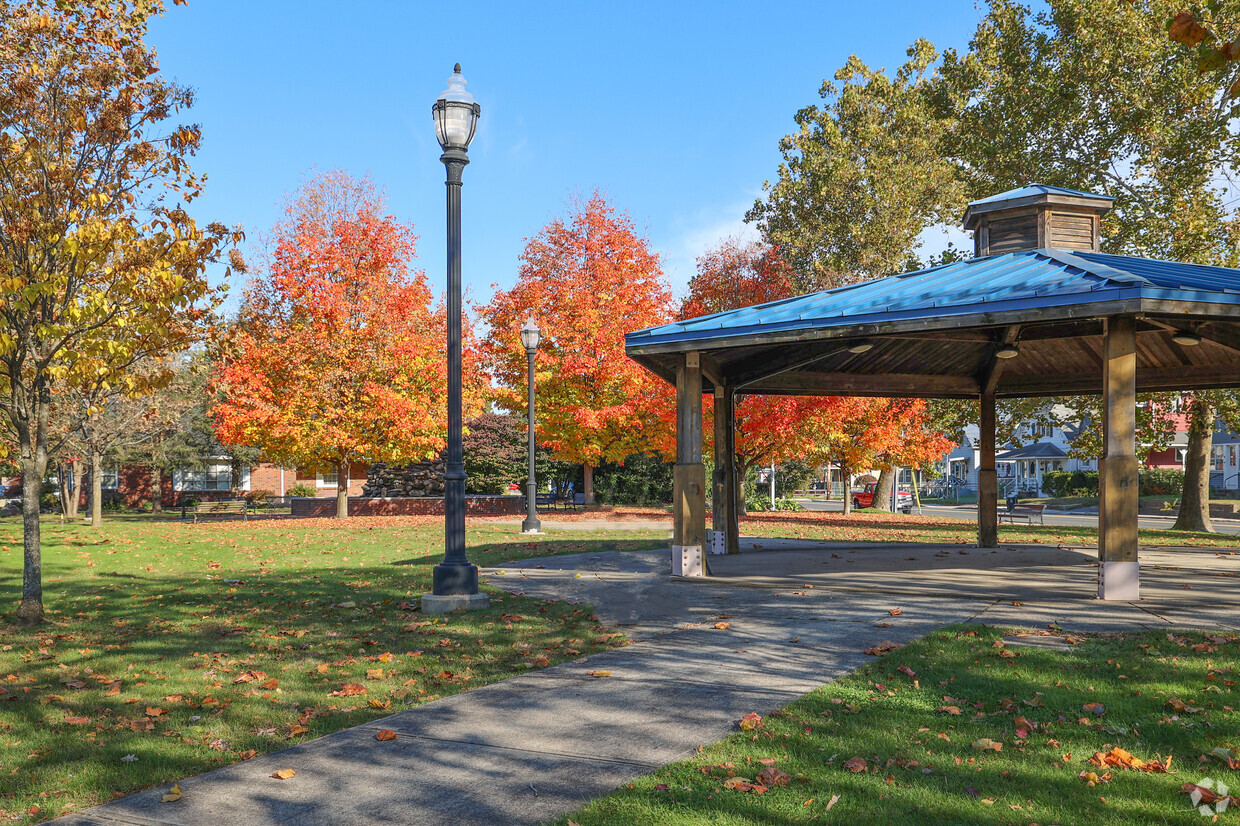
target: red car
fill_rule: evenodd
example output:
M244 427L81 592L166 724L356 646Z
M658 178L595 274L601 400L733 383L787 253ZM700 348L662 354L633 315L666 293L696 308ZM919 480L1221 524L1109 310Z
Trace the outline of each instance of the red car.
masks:
M852 492L852 503L854 508L868 508L872 506L877 483L868 483L862 492ZM900 489L897 494L898 509L905 514L910 514L913 507L913 497L907 490Z

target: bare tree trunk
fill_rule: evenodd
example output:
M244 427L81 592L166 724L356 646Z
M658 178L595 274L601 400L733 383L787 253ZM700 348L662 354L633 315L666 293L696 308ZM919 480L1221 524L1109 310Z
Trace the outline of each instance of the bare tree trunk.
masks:
M242 469L240 460L234 456L230 461L230 488L233 496L237 496L240 493Z
M70 512L70 497L76 492L71 481L71 471L63 461L57 464L57 477L58 491L61 508L62 520L72 518Z
M337 487L336 518L340 519L344 519L348 518L348 484L349 464L347 459L337 463Z
M84 465L80 458L74 458L70 465L72 482L70 486L70 503L67 518L78 519L81 503L81 495L83 487Z
M737 471L737 479L736 483L737 491L737 517L739 518L747 515L747 493L745 484L749 467L751 463L738 458L735 460Z
M847 466L841 463L840 468L840 474L842 486L844 507L843 512L845 516L852 514L852 496L851 485L849 484L850 470Z
M586 463L583 467L583 474L584 482L583 486L586 505L594 505L595 503L593 484L593 466Z
M891 508L894 474L890 469L881 469L871 506L873 508L880 508L886 510L890 510Z
M1193 403L1189 427L1183 487L1178 516L1171 530L1213 532L1209 514L1209 487L1210 463L1215 416L1215 411L1209 403L1198 396Z
M39 438L38 429L33 435L28 426L19 428L23 496L22 505L24 551L23 584L21 600L15 616L19 624L30 626L42 623L44 619L44 610L42 602L41 570L40 495L47 462L45 441Z
M96 449L92 448L91 453L91 507L90 511L91 527L96 528L102 527L102 454Z
M162 513L162 468L153 465L151 469L152 478L151 485L151 502L153 515Z

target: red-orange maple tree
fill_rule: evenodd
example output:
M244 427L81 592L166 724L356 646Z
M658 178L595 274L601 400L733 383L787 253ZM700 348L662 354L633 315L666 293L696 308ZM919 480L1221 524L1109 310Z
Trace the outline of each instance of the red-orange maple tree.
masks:
M735 420L736 461L742 478L750 466L803 458L814 453L817 445L833 431L839 418L837 397L738 395ZM697 273L689 284L689 295L682 304L681 317L687 319L786 298L795 294L791 271L776 249L761 243L727 239L697 259ZM708 439L713 438L713 426L706 427ZM708 422L713 419L713 406L707 414Z
M212 408L216 435L223 443L256 446L271 460L314 469L336 468L338 481L337 517L348 516L346 477L352 461L395 462L433 458L446 445L446 363L443 352L447 324L443 307L435 307L423 272L410 270L416 239L411 228L382 213L373 192L351 211L318 209L295 215L280 225L266 276L252 280L240 319L212 383L223 399ZM468 328L465 337L465 416L481 412L483 383Z
M671 295L658 260L627 214L618 211L598 192L573 206L570 216L553 219L523 250L517 283L509 290L498 291L480 312L490 329L485 344L501 407L516 412L526 413L527 360L518 331L527 318L533 318L543 332L536 358L536 431L539 442L550 449L553 459L583 464L587 502L593 500L592 470L602 462L623 462L627 456L641 452L671 452L673 441L670 419L674 408L670 387L624 355L624 333L671 321Z

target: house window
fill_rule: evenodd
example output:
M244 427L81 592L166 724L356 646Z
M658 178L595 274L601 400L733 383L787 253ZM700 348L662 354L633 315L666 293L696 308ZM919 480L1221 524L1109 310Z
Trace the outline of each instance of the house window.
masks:
M103 467L101 474L101 488L104 490L117 490L119 487L119 468L114 466L112 467Z
M226 491L231 489L232 483L232 475L230 463L211 463L196 467L184 468L179 470L180 481L179 486L174 485L177 489L185 491Z
M320 471L317 475L317 487L338 487L338 474L336 468L329 471Z

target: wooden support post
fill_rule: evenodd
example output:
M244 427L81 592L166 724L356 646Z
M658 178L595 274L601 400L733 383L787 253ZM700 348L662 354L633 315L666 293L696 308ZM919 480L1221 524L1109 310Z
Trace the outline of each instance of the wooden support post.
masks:
M711 553L734 554L739 552L737 509L737 481L735 455L735 393L733 388L717 385L714 394L714 433L715 467L713 479Z
M1100 466L1099 551L1099 597L1110 600L1139 600L1138 523L1138 461L1136 455L1136 352L1135 319L1129 316L1107 318L1104 339L1104 451Z
M679 576L706 576L703 554L705 542L705 469L702 460L702 381L699 354L694 351L685 354L677 369L677 461L674 467L673 484L674 511L672 561L672 574Z
M983 393L980 400L980 454L978 472L978 548L998 548L998 517L997 513L998 497L997 476L995 463L996 447L996 401L993 393Z

